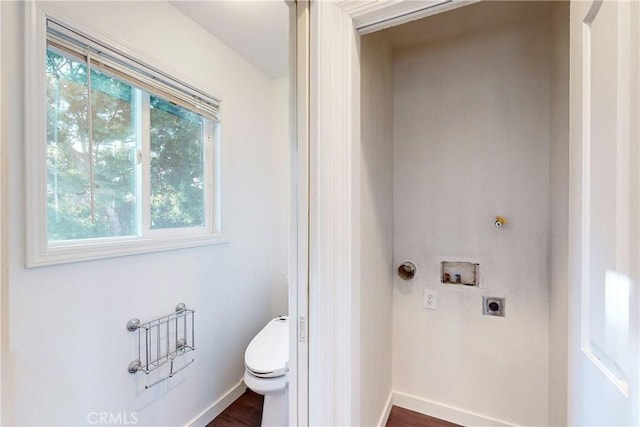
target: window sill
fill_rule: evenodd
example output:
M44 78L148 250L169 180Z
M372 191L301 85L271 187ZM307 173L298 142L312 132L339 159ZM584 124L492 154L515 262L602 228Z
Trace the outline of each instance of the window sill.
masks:
M110 258L187 248L229 243L226 237L220 234L213 234L195 233L190 235L172 236L161 236L145 237L135 236L119 238L91 239L80 241L59 242L51 243L36 254L27 255L26 267L29 268L77 262Z

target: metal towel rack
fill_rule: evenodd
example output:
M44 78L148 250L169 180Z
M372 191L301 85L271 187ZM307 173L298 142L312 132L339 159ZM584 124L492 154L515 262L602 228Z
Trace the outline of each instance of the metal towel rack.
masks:
M133 332L138 331L138 359L131 361L128 366L128 371L133 374L140 372L148 374L167 363L170 365L168 375L144 387L148 389L172 377L194 362L193 358L183 366L174 370L174 360L194 350L194 310L187 308L184 303L179 303L172 314L158 318L143 324L136 318L130 319L127 324L127 329Z

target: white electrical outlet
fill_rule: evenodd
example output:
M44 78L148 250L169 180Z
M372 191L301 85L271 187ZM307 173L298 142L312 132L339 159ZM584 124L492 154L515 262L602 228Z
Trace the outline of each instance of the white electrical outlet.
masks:
M437 304L437 291L433 289L426 289L424 290L423 291L423 307L426 309L432 310L436 310Z

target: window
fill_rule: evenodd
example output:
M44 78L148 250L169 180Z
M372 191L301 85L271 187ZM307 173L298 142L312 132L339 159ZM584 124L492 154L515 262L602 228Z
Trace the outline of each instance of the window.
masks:
M46 17L46 45L44 62L32 54L30 58L42 65L44 73L33 73L33 77L45 79L45 90L34 90L42 85L33 84L29 97L36 106L41 105L46 127L43 132L32 132L28 139L27 170L37 171L39 163L45 172L28 174L30 192L28 212L32 219L29 228L28 267L212 243L223 241L220 228L219 101L121 52L117 48Z

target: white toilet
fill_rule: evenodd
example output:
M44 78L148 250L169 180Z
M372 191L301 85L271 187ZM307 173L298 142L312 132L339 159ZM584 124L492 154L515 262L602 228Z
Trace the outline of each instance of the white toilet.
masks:
M280 316L271 320L250 342L245 353L245 368L244 381L247 387L259 394L264 395L262 418L262 426L288 426L288 378L287 374L289 357L289 331L288 316Z

